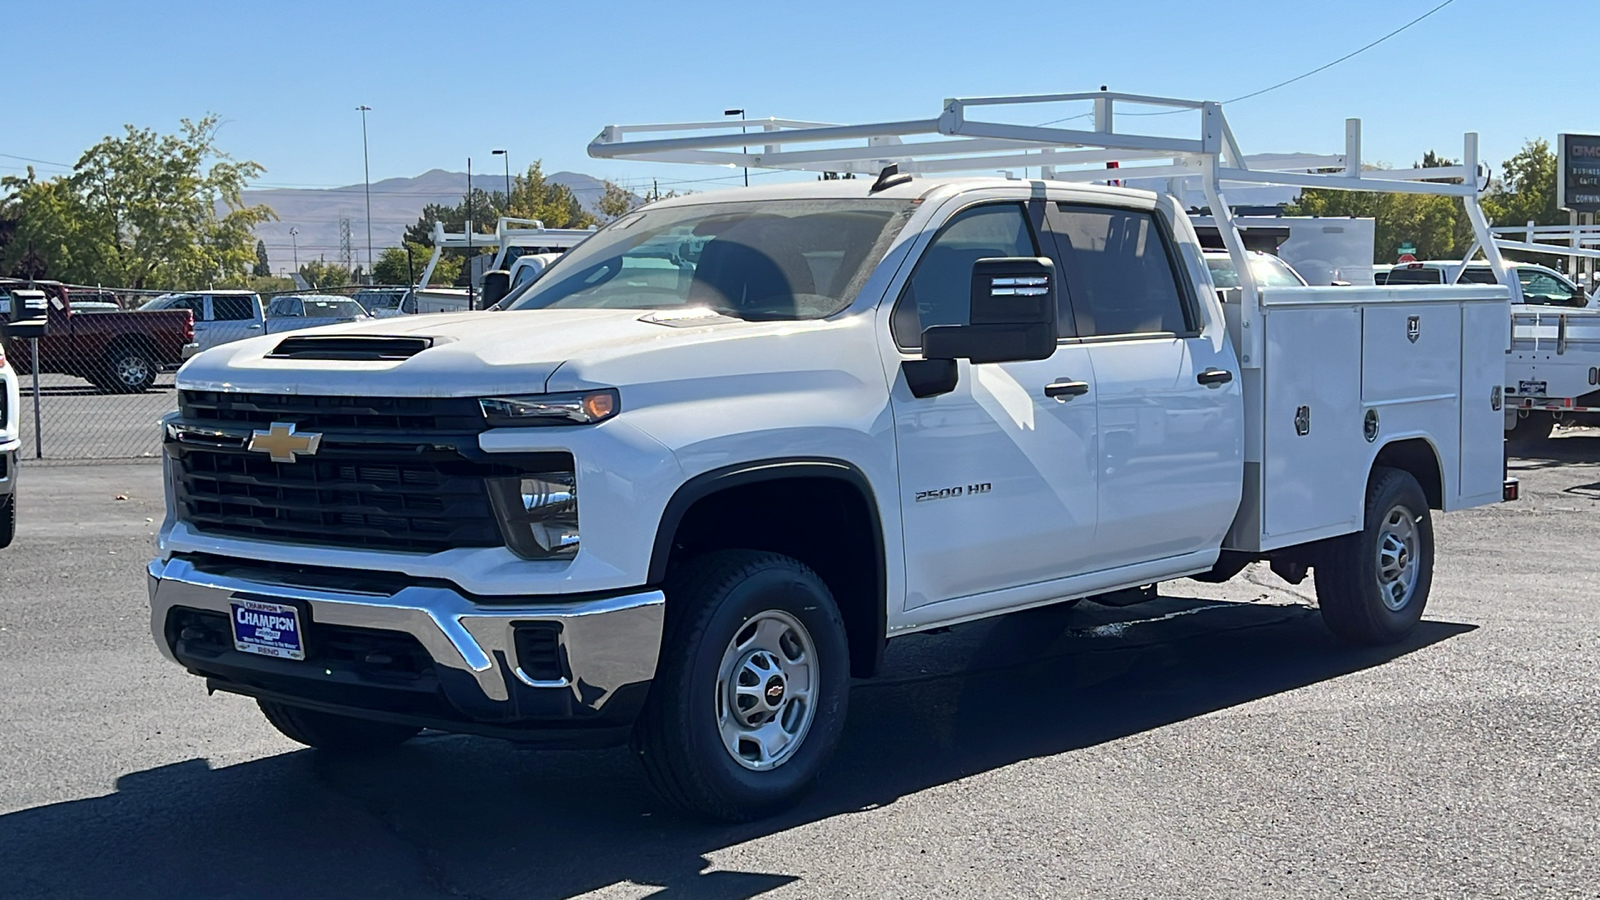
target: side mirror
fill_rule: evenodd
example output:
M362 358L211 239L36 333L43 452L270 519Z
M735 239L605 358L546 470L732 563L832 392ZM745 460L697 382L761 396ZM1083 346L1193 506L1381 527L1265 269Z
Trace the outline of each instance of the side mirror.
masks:
M11 293L11 307L8 320L3 323L4 336L14 339L41 338L48 329L48 298L42 290L16 290Z
M976 261L972 268L969 325L930 325L922 334L923 358L930 360L968 359L973 363L992 363L1048 359L1055 351L1057 343L1056 280L1052 261L1046 258L991 258Z
M489 308L501 301L510 291L510 272L506 270L491 270L482 275L481 296L482 308Z

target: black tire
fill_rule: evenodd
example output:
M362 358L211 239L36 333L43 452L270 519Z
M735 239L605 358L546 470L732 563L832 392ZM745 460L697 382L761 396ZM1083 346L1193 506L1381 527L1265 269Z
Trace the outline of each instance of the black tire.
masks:
M419 733L420 727L379 722L317 711L259 699L258 706L269 722L286 737L308 746L328 751L345 752L375 751L397 746Z
M1434 545L1430 511L1423 490L1414 477L1403 470L1376 467L1369 479L1363 531L1331 540L1325 545L1322 559L1314 566L1315 586L1323 621L1338 638L1352 644L1369 645L1394 643L1406 637L1420 621L1430 592L1434 553ZM1404 589L1406 578L1401 573L1408 565L1416 567L1409 591ZM1380 556L1386 552L1391 564L1386 571Z
M844 723L850 679L848 643L840 613L826 584L809 568L792 558L769 552L719 551L691 560L670 574L666 582L667 614L662 657L645 706L635 730L633 745L655 790L668 803L694 815L724 821L744 821L773 814L792 804L811 787L835 748ZM795 735L765 768L757 740L737 738L746 714L748 696L725 699L724 691L734 692L761 642L756 635L766 622L779 630L787 623L801 624L815 654L802 654L811 685L809 724L793 726ZM789 733L791 718L797 724L807 710L795 702L800 690L783 680L776 689L782 705L766 717ZM783 676L798 679L800 667L792 643L784 644ZM723 722L729 723L744 761L740 762L724 737ZM754 681L763 697L773 697L772 681ZM796 631L783 633L783 640L794 639ZM757 706L753 716L767 715ZM741 649L736 639L749 641Z
M0 498L0 548L7 547L13 542L16 530L17 512L17 505L14 493Z
M1519 416L1513 428L1506 436L1509 441L1522 444L1531 444L1549 440L1557 423L1553 415L1547 412L1534 411L1525 416Z
M121 344L108 351L98 371L89 380L104 393L143 393L153 385L158 375L157 363L146 349L132 344Z

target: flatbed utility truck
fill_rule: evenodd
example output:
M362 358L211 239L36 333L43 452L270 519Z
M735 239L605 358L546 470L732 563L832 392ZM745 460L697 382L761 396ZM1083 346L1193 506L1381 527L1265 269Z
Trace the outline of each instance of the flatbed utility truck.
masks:
M1225 579L1256 559L1293 582L1313 573L1323 618L1338 637L1361 645L1404 640L1424 613L1436 560L1432 515L1503 499L1502 392L1508 324L1506 287L1258 287L1224 198L1225 185L1244 182L1438 194L1460 198L1480 231L1487 229L1473 185L1438 183L1449 171L1363 172L1357 122L1333 163L1246 169L1219 104L1100 93L950 100L930 119L850 126L768 120L744 136L737 122L607 128L589 149L594 156L866 175L669 198L618 218L561 257L506 310L390 319L229 344L199 355L179 374L179 410L163 422L168 508L149 576L152 633L162 652L216 689L251 696L283 734L312 746L350 751L394 745L427 728L566 745L631 744L664 799L709 818L766 815L796 800L817 777L842 731L852 678L875 675L889 638L1184 577ZM1186 212L1168 196L1099 184L1109 159L1147 175L1201 180L1241 279L1237 302L1221 302ZM1198 127L1190 138L1123 132L1112 114L1125 106L1187 114ZM1006 124L1066 102L1093 106L1090 131ZM948 177L945 172L1046 166L1040 180Z

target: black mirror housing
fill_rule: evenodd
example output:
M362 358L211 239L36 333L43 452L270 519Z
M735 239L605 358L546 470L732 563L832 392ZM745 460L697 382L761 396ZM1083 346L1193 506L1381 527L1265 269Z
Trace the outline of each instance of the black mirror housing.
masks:
M993 363L1049 359L1057 344L1056 272L1049 258L992 258L975 261L971 278L969 325L932 325L921 333L924 359L967 359L974 363Z
M28 289L12 291L11 296L11 305L7 320L0 321L0 330L6 338L17 339L40 338L47 332L49 321L47 296L43 291Z
M489 308L501 301L509 292L510 286L510 271L501 269L486 271L482 277L481 290L481 303L483 308Z

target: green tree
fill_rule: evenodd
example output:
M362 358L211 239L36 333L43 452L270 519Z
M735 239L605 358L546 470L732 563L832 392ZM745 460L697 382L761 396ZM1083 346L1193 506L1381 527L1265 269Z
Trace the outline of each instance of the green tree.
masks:
M1415 255L1421 259L1441 259L1458 258L1465 253L1472 240L1471 225L1458 198L1428 195L1306 189L1296 201L1284 208L1287 215L1371 218L1375 220L1374 262L1393 262L1399 247L1408 243L1416 246ZM1416 168L1449 167L1458 163L1429 150Z
M130 287L192 288L249 272L256 260L251 241L254 227L275 217L267 206L244 206L241 192L264 168L255 162L235 160L216 145L217 116L208 116L198 121L182 120L179 134L165 135L128 125L122 137L107 137L81 155L71 174L41 182L30 169L26 177L0 180L11 196L18 220L17 232L0 259L0 267L13 268L29 247L46 265L50 277L81 283L100 283Z
M271 274L270 264L266 248L263 240L258 240L256 246L256 262L252 269L251 274L258 277L269 277Z
M375 282L379 284L398 285L408 284L422 276L432 252L431 248L417 243L408 242L404 247L389 247L381 252L373 268ZM436 268L430 283L437 284L450 284L456 280L462 267L462 259L444 254Z
M597 203L598 212L609 221L614 220L631 211L643 203L640 198L618 185L610 181L604 181L604 193Z
M1539 225L1567 224L1568 214L1559 209L1556 191L1558 161L1548 142L1537 138L1526 143L1518 153L1502 164L1502 177L1493 184L1484 200L1485 211L1496 225L1520 226L1531 220Z
M336 262L331 263L323 259L301 263L298 274L316 289L321 289L344 286L352 283L353 273Z

